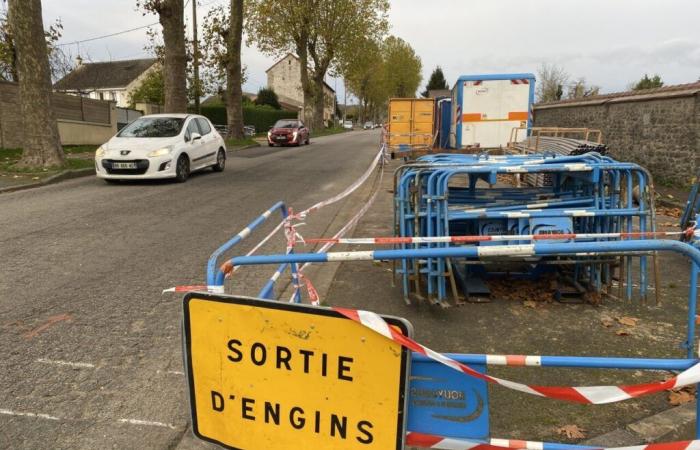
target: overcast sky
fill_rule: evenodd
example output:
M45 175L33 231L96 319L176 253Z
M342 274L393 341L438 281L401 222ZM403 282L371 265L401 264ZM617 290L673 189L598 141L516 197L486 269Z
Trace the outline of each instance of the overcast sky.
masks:
M436 65L442 66L450 87L461 74L520 72L536 72L541 63L559 64L574 78L585 77L588 82L601 86L603 93L624 90L629 83L640 78L645 73L658 73L667 85L691 82L700 79L700 1L695 0L411 0L392 0L390 13L391 33L409 42L423 61L424 83ZM64 26L63 43L119 32L158 21L155 15L144 16L135 10L135 0L43 0L44 19L47 24L60 17ZM145 29L115 36L63 47L73 55L79 54L94 61L102 61L148 57L143 48L146 42ZM265 71L276 59L262 54L255 47L243 49L243 62L248 68L248 80L243 91L254 92L266 84ZM210 8L227 0L199 0L199 24ZM339 101L343 101L342 81L328 78L329 85L337 86ZM191 25L191 4L186 11L187 22Z

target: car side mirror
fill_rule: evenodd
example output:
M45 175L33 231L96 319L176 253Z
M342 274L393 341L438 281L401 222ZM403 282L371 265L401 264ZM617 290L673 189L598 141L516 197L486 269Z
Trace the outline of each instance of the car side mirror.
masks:
M199 133L193 132L190 137L191 141L195 141L196 140L201 139L202 136Z

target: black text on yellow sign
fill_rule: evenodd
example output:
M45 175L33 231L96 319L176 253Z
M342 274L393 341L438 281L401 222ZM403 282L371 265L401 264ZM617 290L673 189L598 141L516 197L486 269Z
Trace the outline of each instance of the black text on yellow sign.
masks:
M331 310L244 298L191 294L185 297L184 311L186 360L194 431L197 436L229 447L249 450L340 449L402 449L404 430L405 384L409 355L401 346ZM390 324L408 334L409 324L397 319L387 318Z

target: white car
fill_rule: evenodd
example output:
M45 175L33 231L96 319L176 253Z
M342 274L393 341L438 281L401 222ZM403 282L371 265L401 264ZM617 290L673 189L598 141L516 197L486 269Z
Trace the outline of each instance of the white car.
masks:
M345 129L352 130L353 128L353 123L351 120L347 120L343 122L343 128Z
M95 155L96 177L111 181L121 179L141 179L174 178L179 182L185 182L191 172L210 167L217 172L224 171L226 160L226 146L224 140L206 117L192 114L157 114L143 116L127 125L106 143L97 149Z

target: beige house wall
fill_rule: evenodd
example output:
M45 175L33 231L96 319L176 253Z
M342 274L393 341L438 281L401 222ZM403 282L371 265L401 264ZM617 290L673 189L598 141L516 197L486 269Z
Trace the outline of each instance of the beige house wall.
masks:
M304 101L301 83L300 68L300 62L298 58L291 54L289 54L274 65L267 71L268 87L274 90L280 98L287 102L293 102L301 106ZM335 96L333 91L324 85L324 122L332 121L334 116Z
M113 102L110 111L110 123L106 124L60 119L57 120L58 128L61 144L66 145L102 145L117 133L117 121L116 106Z

